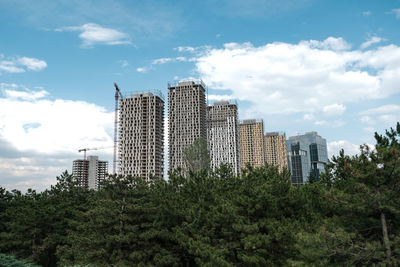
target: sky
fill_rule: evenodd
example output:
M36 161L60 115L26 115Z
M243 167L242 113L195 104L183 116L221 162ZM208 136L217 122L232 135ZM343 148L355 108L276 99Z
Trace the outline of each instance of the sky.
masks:
M209 105L218 100L235 100L239 107L239 119L263 119L265 132L279 131L289 136L315 131L327 140L329 156L335 155L343 148L346 154L356 154L360 144L374 144L374 132L382 133L400 120L400 1L359 0L246 0L163 1L59 0L0 0L0 187L25 191L28 187L40 191L50 187L64 170L72 171L72 161L84 157L78 150L83 148L106 147L99 150L88 151L88 155L97 155L102 160L108 160L112 172L112 158L115 81L124 93L135 91L160 90L164 95L167 104L168 83L191 79L202 79L207 86Z

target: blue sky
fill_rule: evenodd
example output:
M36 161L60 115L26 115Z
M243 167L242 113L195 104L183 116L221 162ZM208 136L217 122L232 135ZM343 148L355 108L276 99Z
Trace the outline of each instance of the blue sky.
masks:
M55 177L66 169L71 170L72 160L83 157L76 151L81 148L112 145L113 132L114 82L125 92L138 90L159 89L167 96L167 82L200 77L208 86L209 100L232 99L238 102L240 119L263 118L265 131L280 131L289 136L314 130L327 139L329 154L333 155L343 147L348 154L357 153L357 147L363 143L374 144L373 132L382 132L400 119L400 1L336 1L318 0L280 1L276 0L220 1L215 0L195 1L49 1L0 1L0 187L24 189L31 187L41 190L55 183ZM110 161L111 168L112 148L87 153Z

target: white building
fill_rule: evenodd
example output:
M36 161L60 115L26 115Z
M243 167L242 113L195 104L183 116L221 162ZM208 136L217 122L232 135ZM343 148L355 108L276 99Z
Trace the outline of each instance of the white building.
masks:
M108 171L108 161L99 161L97 156L90 156L85 160L73 160L72 176L79 180L82 187L90 189L94 189L96 190L100 188L100 184L105 178Z
M176 85L168 85L168 89L169 93L168 102L169 134L169 169L173 170L180 166L185 168L185 164L183 158L183 152L188 146L192 145L195 140L201 138L207 141L206 122L206 99L205 95L206 87L202 82L188 81L186 82L180 82Z
M161 93L155 94L149 92L140 94L132 94L130 98L122 98L120 104L118 155L118 173L124 175L129 175L141 177L148 179L152 175L159 178L163 178L163 167L164 153L163 149L164 139L163 141L164 102Z
M219 167L221 163L225 163L229 165L236 176L240 175L240 162L239 139L239 129L237 105L226 101L219 102L215 102L213 106L207 106L207 141L210 154L212 171Z

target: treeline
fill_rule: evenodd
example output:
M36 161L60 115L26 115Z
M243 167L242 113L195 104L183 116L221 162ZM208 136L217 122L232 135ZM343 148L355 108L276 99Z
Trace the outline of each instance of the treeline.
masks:
M89 191L80 188L69 173L65 172L57 178L58 183L40 194L30 189L24 194L15 190L9 192L0 188L0 252L44 266L148 266L330 266L400 266L400 123L395 129L391 129L384 135L376 135L377 144L375 151L363 145L358 156L345 156L342 150L339 156L333 157L320 181L312 181L303 186L295 187L291 185L289 172L285 171L280 173L276 167L247 168L240 177L235 177L229 168L224 166L214 172L199 171L187 173L177 170L170 174L168 181L157 179L144 180L134 177L110 176L99 191Z

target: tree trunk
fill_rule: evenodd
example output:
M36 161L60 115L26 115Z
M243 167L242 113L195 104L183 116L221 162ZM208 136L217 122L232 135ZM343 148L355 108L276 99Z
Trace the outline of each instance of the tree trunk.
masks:
M122 234L123 226L123 221L122 217L125 209L125 197L123 197L123 199L120 211L119 218L120 227L119 228L119 232L120 236Z
M381 220L382 230L384 246L386 251L386 256L389 261L391 257L391 251L388 234L386 220L385 215L382 210L381 213Z

